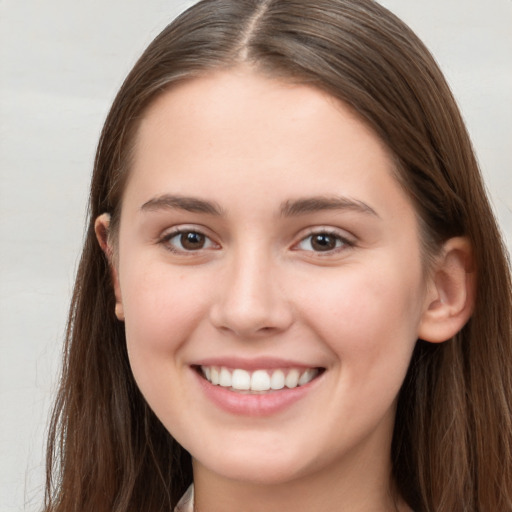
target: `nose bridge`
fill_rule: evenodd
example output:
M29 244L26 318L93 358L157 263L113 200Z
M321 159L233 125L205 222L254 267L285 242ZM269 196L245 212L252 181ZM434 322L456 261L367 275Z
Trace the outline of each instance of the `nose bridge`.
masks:
M292 320L291 309L279 276L279 267L277 259L266 249L260 244L253 243L233 251L231 257L227 259L223 281L220 287L217 303L213 305L212 312L213 321L217 327L231 331L241 336L248 337L282 330L288 327Z

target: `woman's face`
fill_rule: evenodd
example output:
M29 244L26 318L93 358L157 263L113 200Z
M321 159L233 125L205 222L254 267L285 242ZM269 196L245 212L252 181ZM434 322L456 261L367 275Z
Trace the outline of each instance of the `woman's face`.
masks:
M316 89L267 79L246 68L197 77L166 92L150 107L140 125L131 173L124 193L119 236L116 287L119 316L124 317L129 358L137 382L148 403L172 435L193 455L195 471L205 471L226 478L256 482L284 482L326 470L346 470L356 459L362 471L388 464L397 393L406 373L426 305L426 284L421 260L418 224L414 209L393 174L393 162L380 140L344 105Z

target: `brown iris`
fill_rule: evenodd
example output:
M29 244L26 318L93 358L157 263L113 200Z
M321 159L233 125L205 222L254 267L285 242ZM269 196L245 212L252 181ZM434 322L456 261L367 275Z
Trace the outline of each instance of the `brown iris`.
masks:
M206 236L202 234L197 232L186 232L181 234L180 238L180 242L183 248L187 250L196 250L204 248Z
M325 233L319 233L321 234L316 234L311 237L311 247L316 251L328 251L332 250L336 248L337 239L333 236Z

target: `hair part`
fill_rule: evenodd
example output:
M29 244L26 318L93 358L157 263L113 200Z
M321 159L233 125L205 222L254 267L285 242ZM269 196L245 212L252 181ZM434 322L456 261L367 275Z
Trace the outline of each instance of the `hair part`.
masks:
M153 41L126 78L106 120L96 154L89 207L90 222L75 285L68 324L61 385L52 420L48 450L47 512L95 511L124 512L140 510L170 511L192 479L190 457L162 426L141 395L132 376L126 352L124 326L114 316L115 301L109 264L96 241L93 222L101 213L111 213L110 236L115 237L119 227L123 192L129 173L139 123L151 102L176 84L220 69L246 64L267 75L317 87L351 107L379 136L396 160L398 179L411 198L422 226L425 252L432 255L448 237L466 236L472 245L477 279L477 299L472 319L452 340L436 345L419 340L399 396L392 450L393 474L399 493L416 512L442 512L488 510L512 510L512 398L511 285L508 261L464 124L445 79L427 49L403 22L372 0L203 0L181 15Z

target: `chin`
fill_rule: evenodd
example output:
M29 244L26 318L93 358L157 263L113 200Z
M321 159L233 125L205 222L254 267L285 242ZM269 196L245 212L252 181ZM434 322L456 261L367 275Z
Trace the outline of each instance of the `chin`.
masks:
M308 473L308 469L314 471L307 462L303 453L298 451L294 453L285 453L281 450L277 452L268 447L265 451L257 450L249 451L239 451L234 448L227 453L225 452L221 458L215 457L213 461L194 459L194 465L198 464L223 478L248 484L263 485L277 485L290 482Z

